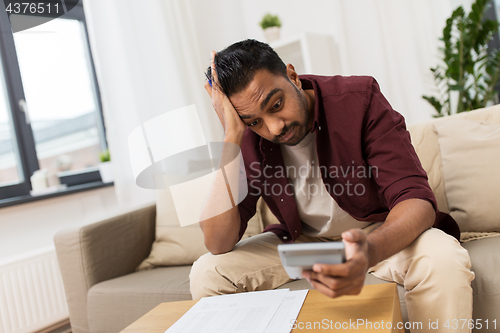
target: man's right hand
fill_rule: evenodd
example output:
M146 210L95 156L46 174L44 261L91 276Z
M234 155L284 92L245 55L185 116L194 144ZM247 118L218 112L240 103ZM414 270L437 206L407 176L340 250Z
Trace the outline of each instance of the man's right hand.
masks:
M241 147L243 135L247 127L241 119L229 99L221 90L218 80L214 61L216 53L212 50L211 56L212 87L207 80L205 84L205 88L209 94L212 100L212 104L219 118L224 129L224 141L234 143Z

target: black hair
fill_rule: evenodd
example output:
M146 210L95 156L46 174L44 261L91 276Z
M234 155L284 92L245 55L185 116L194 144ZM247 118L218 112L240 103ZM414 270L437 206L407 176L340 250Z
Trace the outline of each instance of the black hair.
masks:
M218 79L219 86L228 97L243 90L249 84L257 70L265 69L274 74L281 75L287 77L286 66L279 56L268 44L251 39L247 39L233 44L216 54L214 61ZM209 65L206 75L214 85L210 66Z

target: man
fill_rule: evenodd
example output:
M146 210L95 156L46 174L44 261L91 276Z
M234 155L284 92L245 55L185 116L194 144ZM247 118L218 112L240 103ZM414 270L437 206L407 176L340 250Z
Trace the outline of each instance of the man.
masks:
M207 76L210 80L205 85L225 132L224 142L241 147L249 192L243 201L224 213L200 222L209 253L194 263L190 276L193 298L219 294L271 289L290 281L280 262L276 248L279 243L344 240L347 262L337 265L317 264L304 275L315 289L330 297L359 294L367 272L379 278L404 285L410 322L422 322L424 331L430 321L463 320L472 318L472 290L470 284L474 277L467 251L458 243L459 228L449 215L438 212L435 198L428 184L426 175L411 144L403 117L393 109L381 93L376 81L370 77L355 77L298 75L291 64L285 65L269 45L253 40L247 40L233 44L217 54L212 53L212 63ZM267 227L264 233L239 242L248 221L255 213L260 195L281 223ZM223 191L214 187L205 207L215 204ZM226 184L238 171L225 169ZM458 326L457 332L470 330Z

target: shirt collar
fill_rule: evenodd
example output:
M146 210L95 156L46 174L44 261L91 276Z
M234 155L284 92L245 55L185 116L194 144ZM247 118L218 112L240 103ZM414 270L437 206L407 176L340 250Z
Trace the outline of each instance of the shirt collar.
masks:
M312 126L310 133L315 131L320 128L319 122L320 108L321 93L318 86L317 82L309 76L307 75L299 75L299 78L302 84L302 89L305 90L309 89L313 89L315 98L315 103L313 113L314 111L314 118Z

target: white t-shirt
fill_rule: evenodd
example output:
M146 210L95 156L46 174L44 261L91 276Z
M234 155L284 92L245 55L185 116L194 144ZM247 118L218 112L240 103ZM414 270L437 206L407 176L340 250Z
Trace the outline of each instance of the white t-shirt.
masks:
M364 228L368 226L367 222L358 221L338 206L337 202L332 198L324 184L320 173L316 146L315 133L311 132L298 145L292 146L280 145L283 158L286 168L286 175L293 185L298 210L300 218L303 222L302 229L302 233L309 236L318 237L331 237L340 236L342 232L354 228Z

